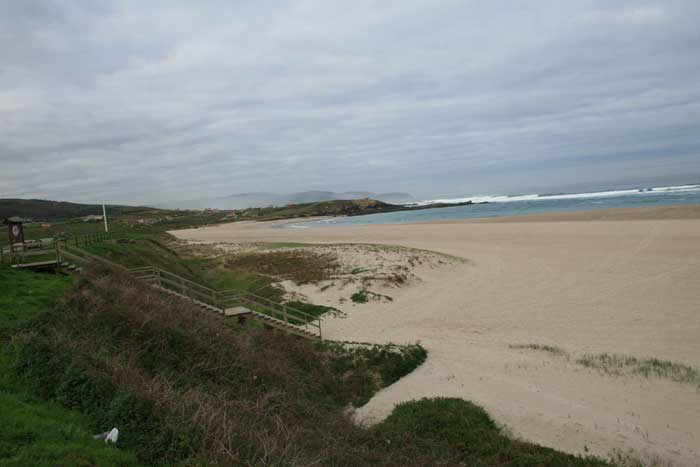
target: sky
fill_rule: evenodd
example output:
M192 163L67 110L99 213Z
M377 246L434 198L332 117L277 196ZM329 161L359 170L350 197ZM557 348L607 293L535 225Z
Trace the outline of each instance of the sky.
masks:
M0 0L0 198L17 197L73 201L145 204L249 192L293 192L311 190L406 191L419 198L489 194L545 192L621 186L679 184L700 181L700 1L618 1L313 0L292 1L72 1Z

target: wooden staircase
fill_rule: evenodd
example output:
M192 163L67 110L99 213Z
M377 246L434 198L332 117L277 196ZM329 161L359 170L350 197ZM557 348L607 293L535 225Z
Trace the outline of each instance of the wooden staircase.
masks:
M322 336L320 318L308 314L282 303L279 303L245 291L235 290L218 291L154 266L139 267L127 270L133 277L152 286L164 292L187 300L206 310L215 312L228 316L252 317L266 326L273 328L308 339L321 340Z
M304 338L318 340L322 340L321 321L319 317L308 314L283 303L279 303L246 291L238 290L230 290L218 291L157 267L151 266L128 269L103 257L88 252L79 247L104 238L92 235L89 239L53 240L40 248L19 254L10 250L9 255L13 267L27 267L31 268L50 267L62 272L80 273L85 265L92 263L101 263L120 270L125 270L135 278L164 292L190 301L203 309L228 316L251 317L268 327L277 329ZM26 262L24 257L29 257L47 260L43 262Z

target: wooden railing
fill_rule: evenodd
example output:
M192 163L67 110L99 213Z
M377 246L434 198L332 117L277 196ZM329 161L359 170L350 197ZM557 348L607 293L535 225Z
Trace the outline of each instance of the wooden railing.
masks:
M83 247L112 238L108 233L90 233L92 234L79 235L63 238L59 237L55 238L48 238L36 240L27 240L23 243L18 243L13 245L0 248L0 265L5 263L21 265L29 263L40 258L50 261L61 261L59 249L64 250L68 248L76 248Z
M132 268L128 271L137 279L172 291L189 298L203 303L223 311L240 306L245 307L254 313L270 316L288 325L292 325L313 333L317 333L320 339L322 337L321 322L320 318L309 314L283 303L276 302L261 296L242 290L229 290L219 291L183 277L154 266L146 266L137 268Z
M53 262L59 265L66 262L83 267L89 263L100 263L128 272L137 279L169 290L217 309L222 312L239 306L247 308L251 313L271 317L286 325L295 327L314 334L322 339L321 321L319 317L304 312L295 308L243 290L216 290L155 266L147 266L128 269L101 256L89 252L80 247L110 238L102 234L94 234L66 239L52 239L39 245L35 243L30 247L25 243L21 249L16 245L12 248L7 247L0 250L0 262L8 259L11 263L21 265L27 263L27 258L37 258L41 256L48 258L47 262Z

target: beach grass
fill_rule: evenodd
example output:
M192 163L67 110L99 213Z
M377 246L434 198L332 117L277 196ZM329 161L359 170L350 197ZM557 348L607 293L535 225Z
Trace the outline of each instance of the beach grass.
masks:
M557 346L548 345L544 344L531 343L529 344L513 344L509 345L509 348L513 349L528 350L532 350L544 352L557 356L566 356L569 354L565 350Z
M596 354L588 353L575 358L573 362L584 367L597 370L604 374L612 376L641 376L647 378L656 378L665 379L679 383L694 385L700 387L700 369L681 363L655 358L641 358L630 355L613 353L600 353ZM507 347L512 349L529 350L544 352L559 357L564 357L568 359L571 357L569 352L559 347L545 344L531 343L529 344L512 344Z
M576 359L577 363L588 368L596 369L606 374L615 376L630 375L638 375L648 378L652 377L671 380L675 382L700 386L700 369L680 363L654 358L638 358L631 355L602 353L600 354L586 354Z

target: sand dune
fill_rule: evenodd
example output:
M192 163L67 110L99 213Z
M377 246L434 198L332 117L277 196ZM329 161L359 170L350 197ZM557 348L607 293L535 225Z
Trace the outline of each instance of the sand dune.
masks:
M324 333L330 338L382 342L420 341L430 350L428 361L414 373L376 395L356 416L369 421L384 418L398 401L427 396L446 395L463 397L483 406L516 436L574 453L609 454L613 449L632 450L639 456L657 456L683 466L700 466L700 389L696 383L636 375L611 376L575 363L585 353L617 353L668 360L695 367L700 366L700 206L677 208L651 208L584 213L549 214L521 218L304 229L275 229L268 224L246 222L173 232L186 240L230 242L271 241L319 243L379 243L426 249L470 259L466 262L420 272L422 283L394 292L392 303L346 304L347 319L326 319ZM545 344L566 350L568 356L538 350L510 348L514 344Z

